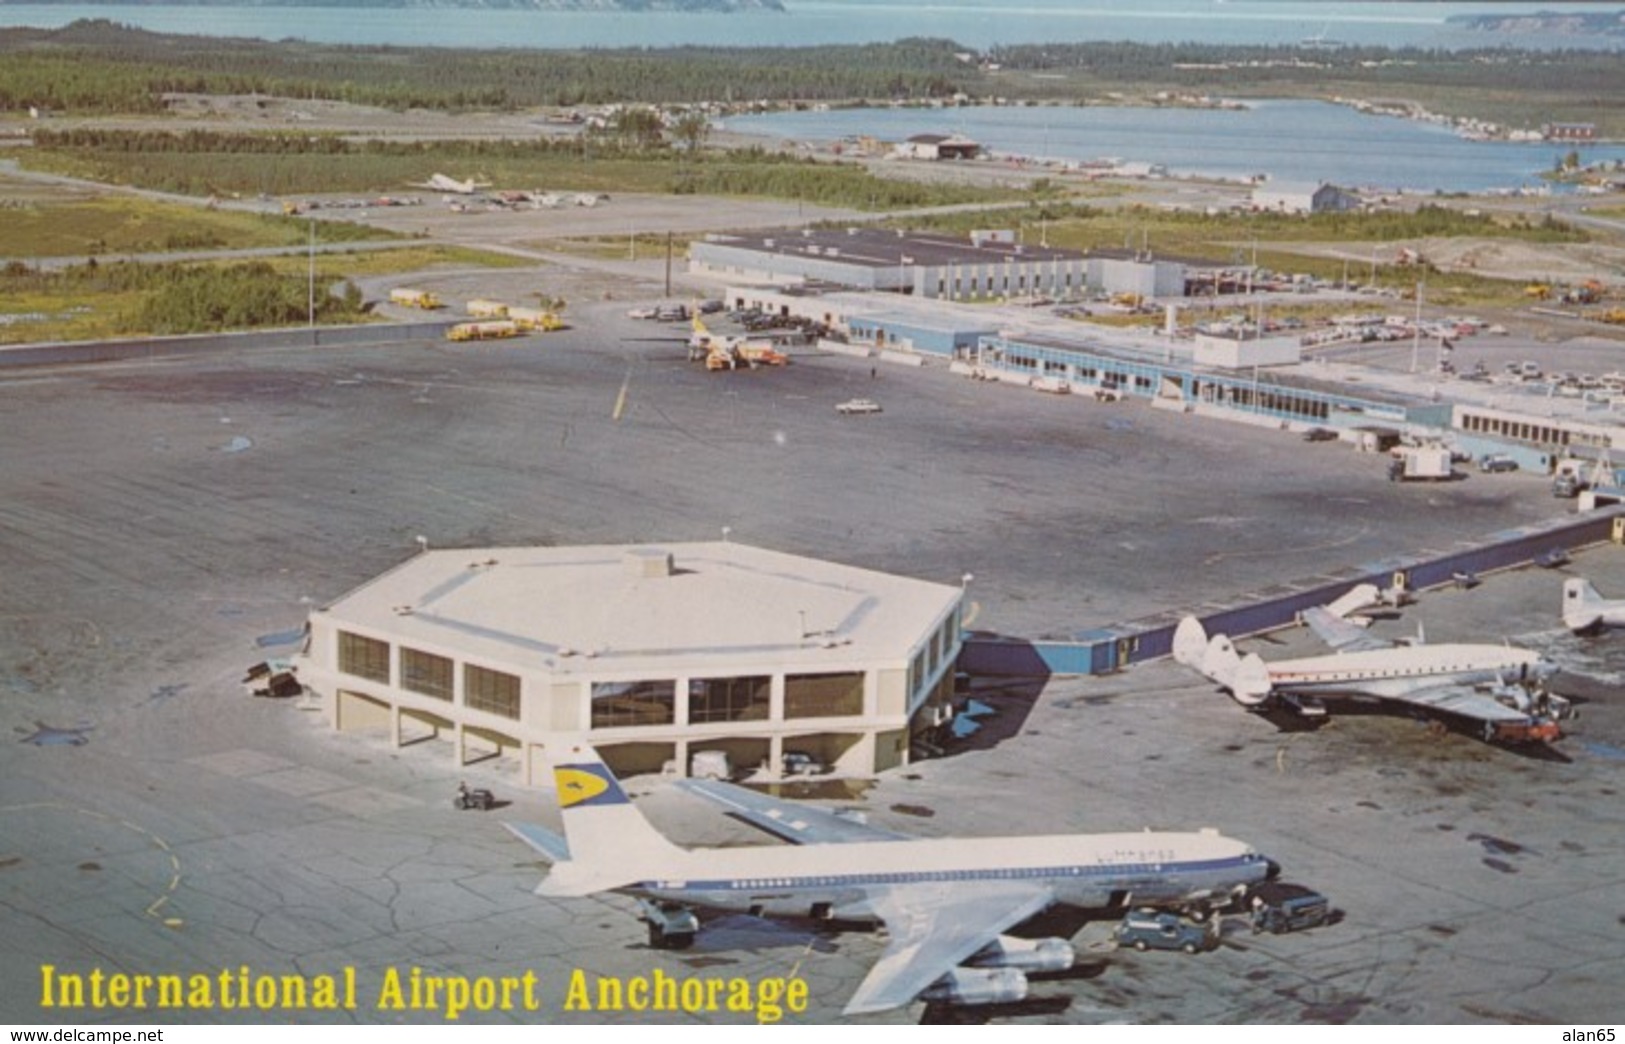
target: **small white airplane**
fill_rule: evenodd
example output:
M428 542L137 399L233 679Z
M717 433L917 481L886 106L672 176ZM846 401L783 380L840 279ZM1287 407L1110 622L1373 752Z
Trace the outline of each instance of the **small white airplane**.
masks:
M1610 627L1625 627L1625 600L1603 598L1588 580L1581 578L1570 578L1563 584L1563 600L1562 613L1564 624L1576 633L1595 633Z
M1250 708L1262 708L1277 700L1312 718L1327 713L1320 697L1363 697L1390 700L1481 722L1483 739L1522 742L1561 738L1557 721L1569 712L1568 702L1543 690L1558 666L1534 652L1505 645L1477 644L1427 645L1422 635L1395 643L1374 637L1322 606L1304 611L1303 620L1335 650L1329 655L1267 663L1255 652L1242 657L1226 635L1209 636L1196 617L1186 617L1176 629L1173 641L1174 659L1229 690L1236 701Z
M473 178L461 181L439 173L435 173L424 183L411 183L409 187L422 188L438 192L466 195L470 195L491 186L491 182L480 182Z
M535 894L563 899L611 891L638 897L655 947L684 948L700 927L692 909L733 910L766 917L881 922L889 933L886 949L844 1008L846 1014L879 1012L922 1000L961 1004L1015 1003L1027 997L1027 971L1062 971L1072 966L1076 951L1065 939L1023 940L1003 933L1054 904L1108 908L1131 904L1172 907L1200 917L1240 900L1250 887L1276 875L1278 867L1247 845L1211 830L989 838L910 838L811 806L779 801L729 784L690 780L680 786L721 805L736 817L802 847L774 846L685 849L672 844L643 818L595 751L583 743L548 744L565 835L529 824L506 824L508 829L554 864Z

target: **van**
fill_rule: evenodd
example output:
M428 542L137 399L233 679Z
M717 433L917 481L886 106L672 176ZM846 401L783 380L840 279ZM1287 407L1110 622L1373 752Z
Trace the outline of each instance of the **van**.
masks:
M1252 932L1256 934L1267 931L1274 934L1310 929L1327 923L1331 915L1330 903L1325 896L1303 886L1279 882L1267 882L1252 891L1250 900Z

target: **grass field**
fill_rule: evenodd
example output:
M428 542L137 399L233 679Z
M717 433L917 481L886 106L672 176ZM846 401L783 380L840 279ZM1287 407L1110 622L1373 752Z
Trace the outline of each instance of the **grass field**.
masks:
M150 332L141 328L134 317L140 314L149 292L140 290L88 289L69 280L35 276L17 277L0 273L0 344L90 340L137 336ZM466 248L423 245L390 250L320 255L316 271L318 285L331 285L342 280L417 271L435 267L515 267L528 263L511 256ZM280 275L303 275L307 269L306 257L267 258L267 263Z
M871 209L988 202L1017 197L1010 191L962 185L929 184L878 177L858 165L800 162L750 150L694 158L659 151L635 158L621 154L596 156L517 148L511 152L450 142L427 144L409 154L368 152L259 155L236 153L35 148L18 159L29 169L102 182L205 196L401 192L404 186L423 181L437 170L467 170L498 186L612 193L663 193L776 198Z
M144 199L111 196L54 203L34 201L11 205L0 211L0 257L31 258L297 246L308 242L310 223L302 219L204 208ZM390 233L346 222L323 221L316 224L317 242L329 243L396 238Z

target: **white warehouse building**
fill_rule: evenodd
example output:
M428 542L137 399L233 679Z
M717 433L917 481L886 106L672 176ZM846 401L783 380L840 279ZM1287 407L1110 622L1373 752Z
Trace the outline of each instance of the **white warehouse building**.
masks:
M804 753L845 773L866 774L908 763L913 745L951 722L955 662L960 648L962 589L725 542L635 548L607 546L427 550L310 615L308 644L296 664L301 681L316 695L335 730L385 729L395 746L449 734L460 765L495 752L519 755L525 783L536 779L539 749L555 734L586 736L617 771L632 773L688 766L699 751L721 751L735 767L779 766L786 752Z

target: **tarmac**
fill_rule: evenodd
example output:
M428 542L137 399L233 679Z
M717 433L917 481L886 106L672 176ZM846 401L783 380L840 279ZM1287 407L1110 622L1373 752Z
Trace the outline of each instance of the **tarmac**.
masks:
M501 821L557 822L550 792L522 788L512 759L457 767L448 743L391 749L382 735L339 735L297 702L251 699L237 682L250 663L281 654L306 613L415 553L419 535L436 547L729 538L946 583L971 573L972 627L1039 638L1189 605L1400 552L1447 545L1574 508L1526 473L1417 486L1389 484L1382 459L1272 430L965 380L946 373L805 352L790 367L712 374L685 359L683 326L627 320L623 301L571 304L572 330L510 342L299 349L0 373L0 696L16 740L0 749L0 1022L440 1022L444 1009L377 1006L389 975L537 976L538 1010L466 1011L458 1022L755 1021L753 1012L612 1012L572 1003L575 976L800 977L810 1005L786 1021L831 1022L884 947L880 936L724 917L684 953L651 950L629 899L544 900L530 894L543 870ZM1248 1023L1617 1023L1625 1019L1625 813L1617 792L1625 759L1625 635L1575 639L1557 621L1561 578L1585 574L1607 595L1625 595L1625 556L1612 546L1587 551L1562 570L1495 574L1473 592L1432 592L1378 628L1437 641L1506 638L1545 649L1566 667L1556 687L1581 701L1570 735L1550 749L1503 749L1391 710L1354 706L1310 731L1252 714L1166 660L1104 678L974 682L989 713L959 751L851 788L842 804L867 810L873 824L928 837L1213 826L1264 851L1342 911L1339 923L1296 934L1257 937L1232 916L1214 953L1116 953L1108 920L1049 915L1044 930L1075 937L1081 966L1035 985L1028 1003L987 1010L912 1006L864 1021ZM340 975L355 968L357 1006L333 1010L42 1008L43 967L59 973ZM649 779L631 783L655 823L685 844L774 843ZM494 788L503 805L492 814L452 810L456 781ZM1267 659L1311 648L1295 631L1256 643ZM881 415L839 416L834 404L858 395L881 402Z

